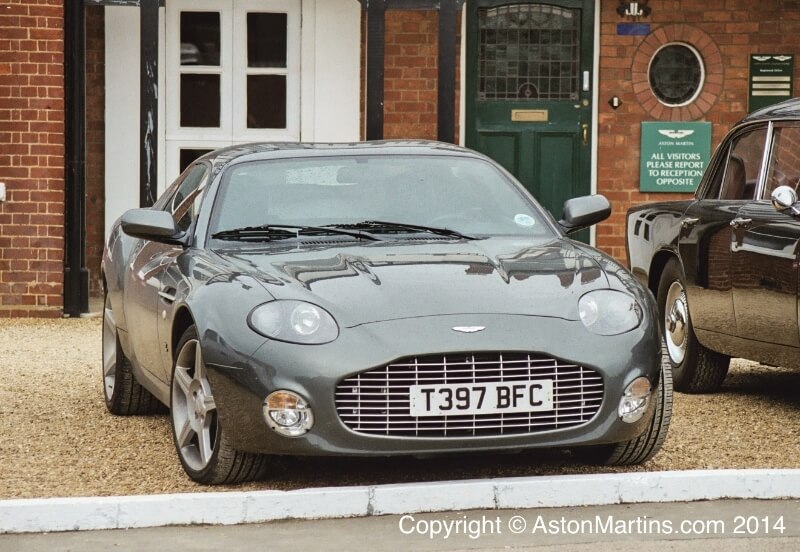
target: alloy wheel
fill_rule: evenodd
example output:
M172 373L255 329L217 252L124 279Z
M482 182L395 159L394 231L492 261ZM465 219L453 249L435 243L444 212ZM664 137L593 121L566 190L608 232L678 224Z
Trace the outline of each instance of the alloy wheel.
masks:
M103 385L106 402L110 401L113 395L116 383L117 367L117 333L114 315L109 297L106 296L104 305L103 324L102 346L103 366Z
M200 471L206 468L211 460L217 444L218 428L218 419L216 406L207 377L201 349L198 340L192 339L185 343L178 354L173 375L171 413L176 442L180 454L187 466L196 471Z

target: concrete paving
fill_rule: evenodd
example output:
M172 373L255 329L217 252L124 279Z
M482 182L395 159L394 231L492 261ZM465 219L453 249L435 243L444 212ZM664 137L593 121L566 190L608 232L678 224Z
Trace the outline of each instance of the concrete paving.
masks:
M412 514L315 521L283 521L249 525L176 527L18 535L0 535L0 551L100 551L179 550L183 551L252 550L373 551L417 550L422 551L493 550L555 550L613 552L634 546L637 552L654 550L735 552L749 550L795 551L800 549L800 500L719 500L704 502L624 505L514 510L478 510L432 514Z

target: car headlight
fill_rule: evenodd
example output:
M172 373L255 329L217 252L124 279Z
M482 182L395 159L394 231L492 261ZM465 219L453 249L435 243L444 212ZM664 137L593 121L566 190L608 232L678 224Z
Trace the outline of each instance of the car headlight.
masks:
M587 329L594 333L601 335L615 335L627 332L635 328L640 324L642 316L642 308L633 297L623 292L612 290L596 290L583 295L578 301L579 315L581 320Z
M338 326L332 315L322 308L310 303L293 300L277 300L258 306L252 310L248 318L248 324L255 332L270 338L291 343L306 344L323 344L337 339L339 331Z

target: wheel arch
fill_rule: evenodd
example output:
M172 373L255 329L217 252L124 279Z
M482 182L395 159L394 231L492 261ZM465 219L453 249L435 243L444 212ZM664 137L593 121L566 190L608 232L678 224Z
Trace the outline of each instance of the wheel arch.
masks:
M185 330L195 323L194 317L189 308L185 305L181 305L176 312L173 318L170 340L170 349L174 356L177 346Z
M672 259L676 259L680 265L680 258L674 251L665 249L659 251L655 254L651 263L648 275L648 287L652 292L655 297L657 297L659 284L664 270L667 264Z

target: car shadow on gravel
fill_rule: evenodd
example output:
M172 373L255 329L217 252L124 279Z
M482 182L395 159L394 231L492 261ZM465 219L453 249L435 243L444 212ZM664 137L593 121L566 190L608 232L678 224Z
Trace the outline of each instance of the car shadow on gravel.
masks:
M741 371L733 370L723 384L720 394L727 395L736 395L768 403L775 406L783 406L800 410L800 371L759 365L754 368Z

